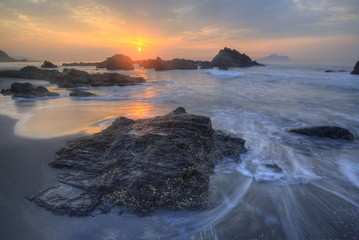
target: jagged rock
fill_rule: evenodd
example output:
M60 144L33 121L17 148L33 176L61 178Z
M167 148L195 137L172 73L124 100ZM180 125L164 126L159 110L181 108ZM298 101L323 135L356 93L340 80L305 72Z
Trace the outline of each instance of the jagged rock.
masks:
M75 90L72 91L69 95L69 96L74 97L86 97L97 96L97 95L92 93L80 90L75 89Z
M86 72L70 68L72 69L64 69L62 76L58 78L55 82L57 83L59 87L63 87L70 88L86 86L95 86L93 87L102 86L118 86L133 85L145 82L145 79L141 77L133 77L126 75L118 73L104 73L90 74Z
M59 94L57 93L48 91L48 89L42 86L35 86L30 83L22 83L14 82L16 83L12 83L11 88L6 90L5 89L1 90L1 93L5 95L11 95L16 98L28 98L43 97L48 96L46 97L53 96L59 96Z
M209 180L215 165L225 156L238 159L240 153L245 153L244 140L212 129L210 118L186 113L185 108L178 108L165 116L139 120L133 120L121 117L115 120L112 125L100 133L70 141L58 151L55 159L50 162L50 166L62 169L58 179L63 185L50 188L30 199L41 206L56 213L80 216L89 214L96 204L110 202L124 207L137 214L147 214L157 208L164 208L195 210L203 209L208 207L208 196Z
M352 74L359 75L359 61L357 61L354 67L352 72L350 73Z
M113 56L108 58L104 61L97 64L96 67L99 68L115 69L128 70L133 70L134 68L132 59L128 56L126 56L121 54L117 54Z
M354 139L354 135L348 130L347 129L335 126L316 126L312 127L307 127L290 129L287 131L294 133L311 136L329 138L335 139L352 140Z
M57 65L54 64L50 62L45 60L43 64L42 63L41 68L57 68Z
M0 71L0 77L4 77L19 78L31 79L44 80L51 81L61 76L61 73L57 70L46 70L40 69L34 66L27 66L19 70L12 70Z
M220 50L218 54L212 59L212 65L216 67L226 68L231 67L248 67L261 65L263 64L259 64L255 61L252 61L252 59L244 53L242 54L236 50L225 47L225 48Z

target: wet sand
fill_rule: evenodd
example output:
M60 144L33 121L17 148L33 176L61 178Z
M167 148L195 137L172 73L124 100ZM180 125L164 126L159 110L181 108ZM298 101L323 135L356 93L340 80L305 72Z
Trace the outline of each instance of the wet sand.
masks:
M5 116L0 116L0 188L0 216L1 214L0 229L1 239L44 239L35 222L29 221L28 213L32 211L43 211L30 202L25 197L45 188L55 182L57 170L53 169L48 166L48 162L54 157L56 150L67 140L64 138L59 138L47 140L35 140L18 137L13 134L14 128L16 121Z

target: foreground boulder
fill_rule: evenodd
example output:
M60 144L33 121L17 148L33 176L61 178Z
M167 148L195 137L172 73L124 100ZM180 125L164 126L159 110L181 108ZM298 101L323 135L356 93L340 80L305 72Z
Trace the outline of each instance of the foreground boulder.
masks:
M2 89L1 92L4 95L11 95L16 98L27 98L44 97L48 97L59 96L59 94L54 92L51 92L46 88L42 86L35 86L30 83L20 83L16 82L12 84L10 89Z
M352 72L350 73L352 74L359 75L359 62L358 60L354 67Z
M45 60L43 64L42 63L41 68L57 68L57 65L54 64L50 62Z
M222 69L230 67L244 67L259 66L263 66L263 65L256 62L257 61L252 61L252 59L244 53L242 54L236 50L225 47L225 48L220 50L216 56L212 59L212 65L216 67L220 67Z
M287 131L294 133L311 136L329 138L335 139L352 140L354 139L354 135L348 130L344 128L333 126L317 126L313 127L307 127L290 129Z
M57 156L49 165L63 170L59 177L61 183L42 192L31 199L32 201L54 213L80 216L87 215L98 206L102 206L109 202L113 204L122 206L131 211L140 215L149 213L157 208L164 208L195 210L208 208L209 181L215 165L226 156L238 159L240 153L245 153L244 140L212 129L210 118L186 113L185 108L178 108L165 116L135 121L124 117L117 118L110 127L100 133L70 141L61 149L57 152Z

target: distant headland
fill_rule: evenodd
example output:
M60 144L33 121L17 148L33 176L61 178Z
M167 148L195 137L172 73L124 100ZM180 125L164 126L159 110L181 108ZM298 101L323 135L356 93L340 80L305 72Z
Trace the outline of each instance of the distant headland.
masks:
M27 62L28 60L24 58L25 59L18 59L11 57L5 52L1 50L0 51L0 62Z

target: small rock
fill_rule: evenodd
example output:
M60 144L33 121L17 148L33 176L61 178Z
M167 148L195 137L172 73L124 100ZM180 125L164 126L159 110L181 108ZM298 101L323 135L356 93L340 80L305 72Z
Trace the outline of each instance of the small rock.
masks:
M97 96L97 95L92 93L80 90L73 90L69 95L69 96L74 97L86 97Z
M347 129L335 126L316 126L312 127L307 127L290 129L287 131L294 133L311 136L328 138L337 139L350 140L354 140L354 135L348 130Z
M43 64L42 63L41 68L57 68L57 65L54 64L50 62L45 60Z

